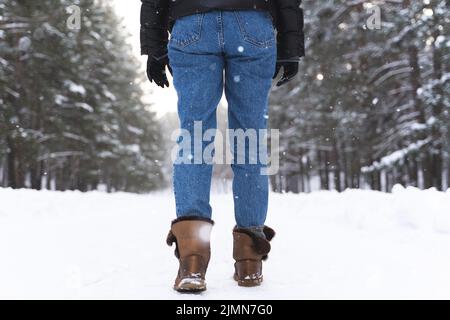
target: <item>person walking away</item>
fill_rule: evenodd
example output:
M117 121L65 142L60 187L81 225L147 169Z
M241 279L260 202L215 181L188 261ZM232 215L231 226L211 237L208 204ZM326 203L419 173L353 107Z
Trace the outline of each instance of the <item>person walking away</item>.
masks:
M267 129L268 100L273 78L283 69L283 73L276 85L281 86L293 79L298 72L300 59L304 54L303 13L300 0L142 0L141 17L141 50L143 55L148 55L147 75L150 81L163 88L170 86L166 74L166 67L173 76L173 83L178 96L178 112L181 129L194 138L194 131L199 128L204 132L217 127L216 110L224 90L228 104L229 130L254 130ZM172 222L167 241L169 245L175 244L175 254L179 262L179 268L173 289L182 292L196 292L206 290L205 277L210 258L210 235L213 224L210 202L210 190L213 164L203 159L199 162L191 153L183 148L180 135L180 149L173 167L173 183L177 218ZM260 174L265 164L252 162L248 145L245 146L245 163L235 163L239 156L236 143L232 150L235 161L231 166L234 174L233 185L234 212L236 223L233 233L233 255L235 262L234 278L239 286L256 286L262 283L262 261L267 258L275 232L265 224L268 207L269 184L267 175ZM191 150L200 143L203 152L209 143L192 141Z

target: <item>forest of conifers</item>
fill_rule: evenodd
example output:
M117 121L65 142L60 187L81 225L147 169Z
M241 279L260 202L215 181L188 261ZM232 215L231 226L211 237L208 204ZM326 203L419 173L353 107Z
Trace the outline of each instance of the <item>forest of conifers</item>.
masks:
M447 189L450 181L450 73L449 4L446 0L398 1L326 0L322 1L304 0L306 43L306 56L300 64L300 74L292 83L272 91L270 122L272 128L280 129L281 171L271 178L272 189L279 192L307 192L318 189L370 188L389 192L395 183L423 188ZM126 41L127 36L108 1L80 0L0 0L0 187L69 190L93 190L103 186L109 191L147 192L167 185L162 163L167 161L167 148L163 140L164 134L155 116L142 101L141 82L145 80L139 72L139 66ZM67 8L74 4L82 8L82 27L79 31L66 29ZM366 24L376 12L380 9L381 24L375 29Z
M141 100L142 92L139 82L146 80L138 73L139 65L126 42L126 34L108 1L80 0L75 1L63 0L0 0L0 186L18 188L27 187L37 189L43 188L60 190L75 189L85 191L95 189L102 185L109 191L145 192L161 187L163 180L158 159L161 160L161 133L153 113L149 112ZM68 29L66 22L70 13L68 9L72 4L81 7L81 28L77 30Z
M272 185L275 190L282 191L303 192L318 188L323 189L368 188L390 192L395 183L423 188L435 187L440 190L448 188L450 179L450 67L450 17L449 2L444 0L414 1L350 1L334 0L320 1L304 0L303 5L306 17L307 53L301 64L301 75L287 87L276 90L272 93L271 118L272 128L281 128L282 168L277 176L272 177ZM381 25L377 28L368 28L366 23L376 12L374 5L378 5L381 13Z

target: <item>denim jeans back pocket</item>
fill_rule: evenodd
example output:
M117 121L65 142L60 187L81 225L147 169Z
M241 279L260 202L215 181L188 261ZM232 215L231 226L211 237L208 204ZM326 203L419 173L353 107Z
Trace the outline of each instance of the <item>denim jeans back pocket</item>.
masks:
M275 38L275 30L272 19L269 12L265 11L255 10L242 10L236 11L234 13L244 40L256 46L261 47L272 47L276 43Z
M185 47L191 44L200 40L202 31L202 26L204 14L195 14L179 18L175 21L170 38L170 42L175 45L179 47Z

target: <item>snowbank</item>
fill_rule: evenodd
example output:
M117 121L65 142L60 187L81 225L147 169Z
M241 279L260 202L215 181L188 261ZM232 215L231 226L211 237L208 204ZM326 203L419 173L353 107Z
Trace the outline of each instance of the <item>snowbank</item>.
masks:
M208 292L197 296L180 295L170 288L177 268L172 249L165 246L165 237L175 208L170 191L147 195L63 192L0 189L0 298L68 298L205 299L247 299L382 298L450 298L450 192L424 191L396 186L392 194L357 190L349 190L340 194L335 192L318 192L310 194L271 194L269 224L278 232L273 244L274 249L264 267L266 280L262 287L250 289L236 287L232 279L231 234L233 223L232 195L228 194L213 194L212 201L216 225L213 231L213 254L208 276Z

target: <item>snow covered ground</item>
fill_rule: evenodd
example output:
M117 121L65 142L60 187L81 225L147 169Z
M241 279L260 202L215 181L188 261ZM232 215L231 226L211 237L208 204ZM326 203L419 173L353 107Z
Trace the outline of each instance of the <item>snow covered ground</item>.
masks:
M394 298L450 298L450 191L446 193L396 187L392 195L368 191L349 190L341 194L333 192L317 192L309 195L271 194L269 224L279 232L273 242L273 251L264 267L266 282L259 288L238 288L232 280L231 231L233 224L232 198L230 194L216 194L212 196L216 225L213 231L211 264L208 273L208 292L194 296L180 295L171 289L177 266L172 249L164 245L169 222L173 217L174 205L170 192L164 192L145 195L66 192L58 192L0 189L0 298L50 298L75 299L79 298L172 299L237 299Z

